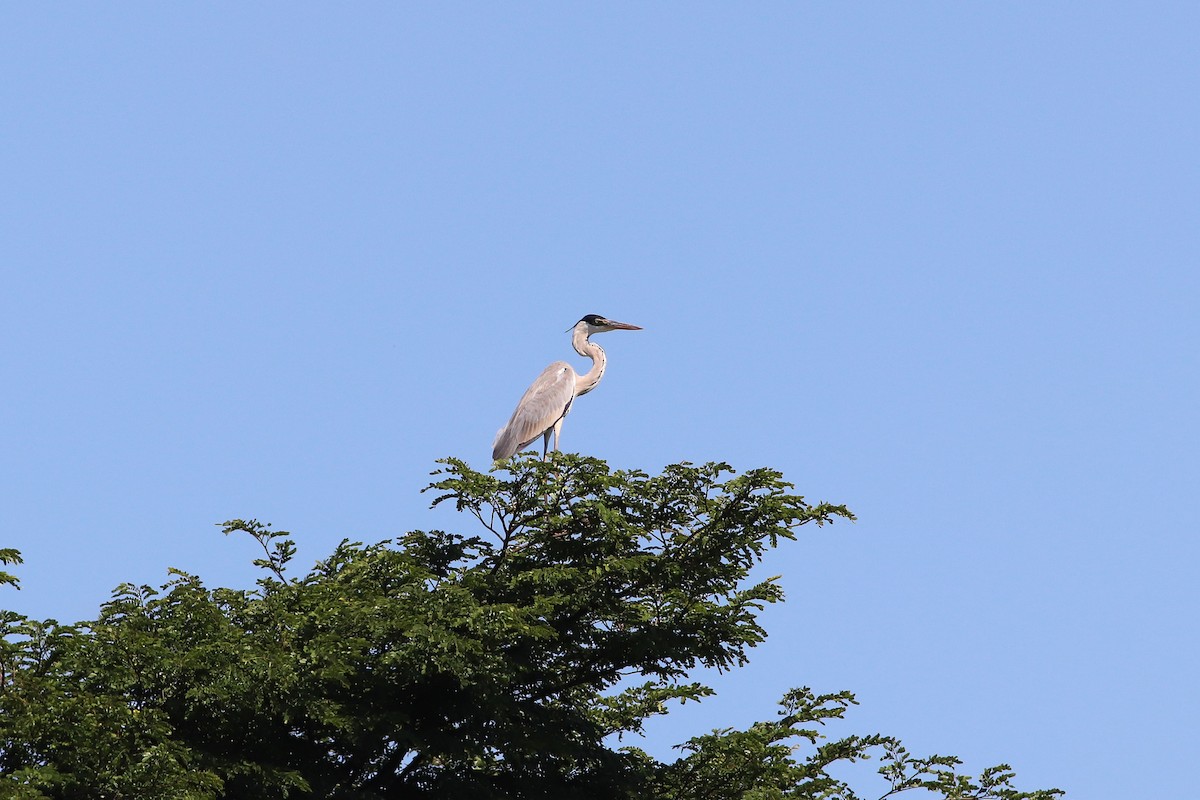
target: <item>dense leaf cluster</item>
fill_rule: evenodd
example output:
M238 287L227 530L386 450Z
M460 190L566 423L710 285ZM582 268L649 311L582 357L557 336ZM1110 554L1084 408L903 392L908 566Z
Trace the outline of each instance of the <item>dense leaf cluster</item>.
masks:
M552 461L519 460L485 475L452 458L435 475L433 505L451 503L483 525L477 536L420 531L373 545L345 541L303 577L288 573L295 548L285 534L253 520L226 522L224 532L244 531L262 543L264 576L254 590L209 589L196 576L176 571L163 587L122 585L93 621L67 626L0 611L0 798L643 798L677 800L858 797L828 766L878 755L890 793L921 787L946 798L1051 799L1057 792L1018 793L1005 766L972 780L957 774L953 757L913 758L892 738L874 735L823 743L813 725L840 715L855 700L847 693L817 696L805 688L787 693L778 719L742 731L721 730L689 740L675 763L660 763L636 748L614 746L614 734L637 733L650 716L666 713L670 701L699 700L710 691L687 677L695 667L735 668L765 635L756 612L783 597L774 580L751 582L748 573L780 539L792 539L798 526L852 517L843 506L808 504L772 469L736 475L725 465L674 465L658 475L612 470L596 459L561 454ZM0 551L0 564L20 561L13 551Z

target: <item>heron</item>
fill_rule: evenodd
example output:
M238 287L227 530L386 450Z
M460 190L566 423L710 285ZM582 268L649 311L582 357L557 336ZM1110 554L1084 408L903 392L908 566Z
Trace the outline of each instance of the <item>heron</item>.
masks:
M557 361L549 365L525 392L507 424L498 431L493 444L493 459L507 459L539 438L543 436L543 459L547 458L551 449L558 451L559 435L565 418L576 398L593 390L603 376L606 366L606 358L603 348L589 340L592 335L615 330L642 330L639 326L611 320L595 314L587 314L572 327L572 345L579 354L592 359L592 367L585 375L579 375L571 365L564 361ZM553 435L553 448L549 445Z

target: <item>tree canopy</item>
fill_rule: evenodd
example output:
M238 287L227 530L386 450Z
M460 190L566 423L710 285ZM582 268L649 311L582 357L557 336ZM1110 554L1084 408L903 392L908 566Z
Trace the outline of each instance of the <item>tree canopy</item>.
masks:
M784 598L776 579L751 581L751 569L802 527L854 518L843 505L809 504L773 469L735 474L727 464L671 465L658 474L614 469L594 458L559 453L550 462L519 458L482 474L458 459L445 459L428 489L433 505L451 504L469 517L474 532L417 531L374 544L345 541L304 575L292 572L296 546L287 533L255 520L230 520L221 529L250 535L263 546L262 575L254 589L208 588L198 576L172 569L162 587L120 585L95 619L70 625L0 611L0 797L27 798L639 798L681 800L868 797L835 775L837 764L877 757L886 797L906 791L952 799L1051 800L1059 790L1019 792L1005 764L970 778L952 756L913 757L892 737L869 733L828 740L818 732L825 719L841 718L856 701L850 692L818 694L806 687L787 691L774 718L740 730L721 728L688 740L672 762L662 762L628 743L649 718L712 693L691 677L698 666L733 670L766 635L757 613ZM0 549L0 564L19 563L19 553Z

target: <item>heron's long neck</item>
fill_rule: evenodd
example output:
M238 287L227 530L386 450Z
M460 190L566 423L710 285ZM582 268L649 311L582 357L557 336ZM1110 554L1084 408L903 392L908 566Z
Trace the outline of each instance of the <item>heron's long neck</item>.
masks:
M580 327L575 330L572 340L573 347L579 354L591 358L593 362L592 368L584 375L576 377L576 397L592 390L599 382L603 375L606 365L606 357L603 349L597 344L590 341L585 328Z

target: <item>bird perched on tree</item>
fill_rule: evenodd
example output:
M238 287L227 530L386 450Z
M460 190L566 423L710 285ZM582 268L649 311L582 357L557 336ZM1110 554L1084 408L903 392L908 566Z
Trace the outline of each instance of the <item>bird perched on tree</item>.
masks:
M577 353L592 359L592 368L584 375L580 375L566 361L557 361L548 366L525 392L507 424L499 430L493 444L493 459L506 459L520 451L539 437L543 437L543 459L549 454L552 434L554 439L553 450L558 450L559 436L564 419L576 398L591 391L599 383L606 367L606 358L603 348L589 340L593 334L617 330L642 330L639 326L618 322L590 313L581 319L572 327L572 344Z

